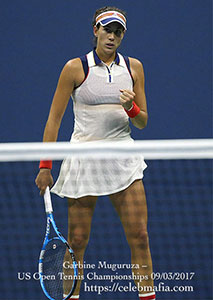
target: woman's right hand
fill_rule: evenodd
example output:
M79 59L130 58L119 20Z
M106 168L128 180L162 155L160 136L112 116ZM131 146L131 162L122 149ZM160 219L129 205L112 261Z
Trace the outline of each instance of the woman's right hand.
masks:
M52 187L54 180L53 182L53 178L51 174L51 171L52 170L43 168L42 170L41 168L35 180L35 182L40 191L40 195L43 196L45 192L47 186Z

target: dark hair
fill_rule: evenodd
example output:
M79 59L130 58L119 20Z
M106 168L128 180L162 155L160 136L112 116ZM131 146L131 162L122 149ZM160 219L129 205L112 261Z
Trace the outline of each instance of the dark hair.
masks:
M127 13L123 10L113 6L107 6L97 9L93 17L92 24L92 26L95 26L96 22L96 17L102 13L104 12L111 11L115 11L119 12L125 16L125 18L127 17ZM94 46L98 45L97 44L97 37L94 37L93 42ZM97 27L98 29L100 26L100 24L98 24Z

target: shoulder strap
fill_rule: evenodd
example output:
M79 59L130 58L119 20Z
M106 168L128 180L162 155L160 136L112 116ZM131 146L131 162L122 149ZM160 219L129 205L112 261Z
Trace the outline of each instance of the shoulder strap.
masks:
M132 79L133 85L134 87L134 81L131 70L130 65L129 57L127 56L123 56L125 62L130 75Z
M87 77L89 70L88 62L87 57L86 55L79 57L81 60L85 76L85 79Z
M80 85L75 87L74 90L81 86L82 84L86 79L88 75L89 71L89 69L87 57L85 54L84 56L78 57L82 60L81 61L83 67L84 73L85 77L84 75L84 80L82 81Z

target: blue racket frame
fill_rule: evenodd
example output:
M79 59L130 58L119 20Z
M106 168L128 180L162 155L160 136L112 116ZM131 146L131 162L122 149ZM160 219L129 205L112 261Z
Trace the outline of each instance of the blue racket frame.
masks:
M45 192L44 197L45 208L47 216L47 221L45 238L43 244L40 254L39 261L39 273L40 283L43 291L47 298L51 300L66 300L70 298L73 294L77 284L78 269L73 250L72 249L66 240L62 235L58 229L55 222L53 215L53 212L51 200L49 189L49 187L48 186ZM43 258L45 253L46 245L51 241L55 239L57 240L61 240L66 246L71 256L73 266L74 278L71 290L70 292L65 298L61 299L55 299L51 297L45 289L43 271ZM50 230L50 228L51 224L57 236L53 237L54 238L49 238Z

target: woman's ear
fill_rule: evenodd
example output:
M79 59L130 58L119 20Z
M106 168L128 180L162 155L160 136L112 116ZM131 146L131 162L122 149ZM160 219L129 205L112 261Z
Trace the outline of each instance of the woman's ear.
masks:
M126 32L126 30L124 30L122 34L121 40L122 38L122 41Z
M93 30L94 36L96 36L97 38L98 33L98 29L96 25L94 27L93 25Z

